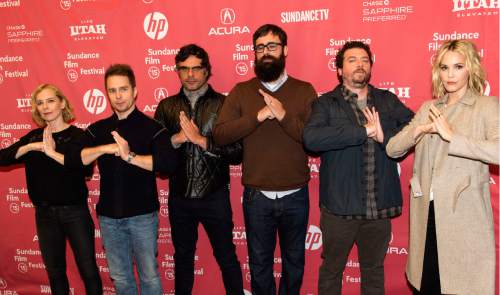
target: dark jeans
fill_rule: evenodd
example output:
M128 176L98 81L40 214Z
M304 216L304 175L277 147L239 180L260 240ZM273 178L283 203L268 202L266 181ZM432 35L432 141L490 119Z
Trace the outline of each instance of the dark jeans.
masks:
M172 241L174 246L175 276L175 295L192 294L194 279L194 259L198 237L198 225L201 223L205 230L212 246L214 255L222 273L223 282L226 290L226 294L232 294L243 295L243 285L240 264L236 255L232 232L234 227L228 189L224 188L202 199L187 199L175 197L169 197L169 217L171 228ZM210 290L206 290L207 294L211 294Z
M102 294L102 283L96 263L94 239L94 224L86 204L81 206L37 206L35 213L36 225L39 241L39 245L49 278L52 294L69 294L69 285L66 273L66 239L68 239L74 255L78 268L80 276L84 283L87 294Z
M274 253L278 234L282 260L282 275L279 285L279 294L299 294L303 279L305 256L305 241L307 229L309 210L309 202L308 187L306 186L297 192L274 200L268 198L259 191L251 188L245 187L243 204L251 278L252 295L276 294L275 280L273 275Z
M437 247L436 234L435 219L433 202L431 200L429 207L427 228L426 237L424 260L423 266L421 286L420 291L413 289L413 294L418 295L420 294L425 295L437 295L441 294L440 289L440 282Z
M323 261L319 271L318 295L340 295L342 287L342 277L349 254L355 242L358 249L358 257L360 265L361 279L361 294L365 295L372 294L384 294L384 261L391 235L391 223L390 219L369 220L347 220L329 213L326 209L322 208L321 212L320 225L322 233L323 243L322 257Z

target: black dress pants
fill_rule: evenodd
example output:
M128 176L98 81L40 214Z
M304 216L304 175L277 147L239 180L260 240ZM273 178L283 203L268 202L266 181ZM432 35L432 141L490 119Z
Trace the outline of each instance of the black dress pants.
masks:
M433 201L431 201L429 207L425 249L422 277L421 286L420 291L413 289L413 294L418 295L437 295L441 294L440 289L439 269L438 260L437 243L436 238L435 215L434 210Z

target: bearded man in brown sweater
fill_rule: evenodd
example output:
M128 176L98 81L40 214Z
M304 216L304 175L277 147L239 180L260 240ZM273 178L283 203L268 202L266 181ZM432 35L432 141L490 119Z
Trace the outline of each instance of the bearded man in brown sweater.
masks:
M299 294L304 270L305 241L308 221L309 206L308 185L309 177L308 158L303 148L302 135L304 125L309 116L312 102L316 97L316 92L310 83L298 80L288 75L285 70L285 62L288 52L286 33L277 25L267 24L260 27L253 35L253 43L255 54L255 78L237 84L228 95L221 109L213 134L215 142L220 145L224 145L243 140L243 173L242 182L245 187L243 199L243 205L248 247L252 291L253 295L276 294L276 288L273 273L274 253L277 233L279 237L282 260L282 274L279 286L279 294Z

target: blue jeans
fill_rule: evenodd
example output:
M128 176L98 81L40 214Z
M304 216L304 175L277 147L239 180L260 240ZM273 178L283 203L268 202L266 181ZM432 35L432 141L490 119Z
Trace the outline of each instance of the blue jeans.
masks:
M243 204L251 278L252 295L276 295L276 287L273 274L274 252L278 234L282 260L282 275L279 285L279 295L299 294L303 278L305 258L305 247L309 210L309 197L307 185L298 191L279 199L273 200L266 197L260 191L246 187L244 191L244 197Z
M162 294L162 289L161 282L158 270L157 259L158 214L156 212L127 218L116 219L103 216L99 216L99 221L105 250L111 278L114 283L116 291L118 295L138 294L138 290L134 275L133 264L135 262L139 276L141 294L148 295L153 294L155 295Z

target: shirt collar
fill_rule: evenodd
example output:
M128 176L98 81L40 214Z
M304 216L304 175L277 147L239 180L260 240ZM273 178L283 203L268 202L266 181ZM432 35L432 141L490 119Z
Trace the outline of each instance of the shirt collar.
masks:
M349 99L356 98L357 100L358 96L356 93L355 93L351 91L346 87L342 85L341 87L341 91L344 98L347 102ZM369 85L368 86L367 100L371 99L373 86Z
M268 90L272 92L274 92L276 91L287 81L288 77L288 76L285 69L283 72L277 80L269 82L265 82L261 81L262 85Z
M476 99L476 96L469 88L464 95L459 99L458 103L461 103L467 105L473 105ZM441 97L436 100L436 105L446 104L447 103L449 98L449 94L447 94Z
M125 118L120 120L115 112L113 112L113 118L118 121L123 121L135 118L139 113L137 106L138 105L135 105L133 111Z

